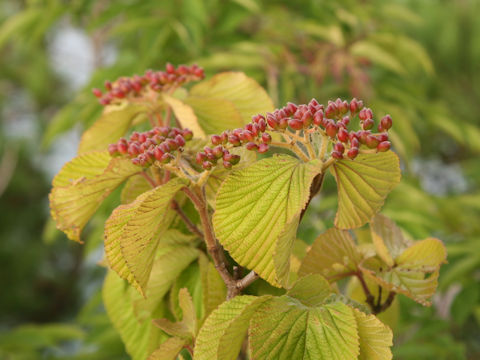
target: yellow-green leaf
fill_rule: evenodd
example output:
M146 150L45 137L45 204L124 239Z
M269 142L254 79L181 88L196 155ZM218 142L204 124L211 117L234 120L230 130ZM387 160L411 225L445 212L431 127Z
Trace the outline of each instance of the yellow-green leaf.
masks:
M392 220L380 214L377 214L370 225L372 240L378 256L390 266L394 264L394 259L404 251L411 243L403 235L401 231Z
M379 211L383 204L387 195L400 181L400 171L399 160L395 153L390 151L372 154L362 154L353 160L345 159L337 161L331 168L336 180L338 189L338 209L334 224L339 228L344 229L358 228L370 220Z
M154 351L148 358L147 360L176 360L178 354L187 343L185 339L174 337L172 337L167 339L164 343L161 344L159 348Z
M88 129L83 134L79 144L78 153L81 154L92 151L97 151L106 150L106 149L110 143L116 143L120 137L124 136L134 119L141 114L146 112L146 107L142 105L126 103L118 109L112 111L104 112L100 118Z
M315 360L319 359L340 360L346 360L357 359L360 351L359 336L353 309L340 302L314 307L307 307L303 304L288 296L281 296L267 301L257 309L251 321L249 332L249 342L252 358L259 360L273 359L278 360Z
M107 196L126 179L139 171L138 167L133 165L130 160L122 158L113 158L106 152L94 152L78 156L63 167L53 180L53 187L49 196L52 217L56 222L59 229L65 232L70 239L80 242L80 235L83 228Z
M167 230L175 215L170 207L170 203L175 194L185 185L185 181L176 177L167 183L142 194L134 201L127 205L121 205L115 209L105 224L105 252L111 268L137 288L143 295L149 277L161 233Z
M196 334L197 330L197 320L193 303L191 296L186 288L181 288L179 294L179 305L182 310L183 317L181 321L177 322L172 322L165 318L153 320L153 323L168 334L174 336L184 339L192 340Z
M149 354L157 348L165 337L160 330L153 325L149 316L140 318L135 314L133 303L134 299L139 296L137 292L115 273L109 270L104 283L102 293L104 303L107 313L115 328L119 333L129 355L135 360L145 360ZM157 312L160 307L160 313L157 315L163 315L161 304L157 304Z
M213 263L209 261L207 257L202 254L199 258L199 262L201 275L203 301L205 318L222 303L225 301L227 293L226 285L225 284L215 267Z
M289 296L297 299L307 306L317 306L322 304L325 300L332 292L330 285L326 279L322 276L317 274L309 274L297 280L288 291L287 294Z
M281 268L286 266L291 256L285 256L285 252L290 251L291 245L295 237L280 235L285 234L290 235L294 233L292 228L286 228L287 224L297 227L298 223L292 223L307 203L310 193L310 185L313 179L320 171L319 162L315 160L304 164L291 156L277 156L259 161L244 169L232 172L222 184L217 194L216 201L216 208L213 218L213 223L216 235L220 242L240 265L252 269L271 284L278 286L285 281L280 276L284 276L286 272ZM284 263L279 262L283 258Z
M226 129L231 128L240 127L251 121L251 116L273 110L273 103L263 88L254 80L239 72L226 72L217 75L194 86L185 102L193 108L200 124L206 133L217 133Z
M195 137L200 138L205 138L205 133L202 129L196 116L191 106L184 103L180 100L166 94L163 94L163 99L166 104L171 107L174 113L176 118L179 120L183 127L189 128L193 133Z
M441 240L430 238L412 243L404 238L400 230L394 222L383 216L377 216L372 225L372 236L374 240L378 256L366 260L361 266L361 270L374 281L388 290L401 293L424 305L429 305L428 299L434 294L438 282L439 268L446 260L446 250Z
M303 275L311 273L324 275L328 280L333 282L358 270L358 265L362 260L362 255L357 249L354 241L348 231L332 228L319 236L314 242L303 260L299 271L299 275Z
M126 182L122 190L121 195L121 200L122 204L126 204L130 203L135 200L138 196L152 188L152 186L142 175L136 175L129 178Z
M194 360L236 360L241 347L251 319L256 309L264 302L271 298L268 296L259 297L251 296L237 296L231 300L223 303L209 315L199 332L194 349Z
M393 336L392 331L377 318L373 315L368 315L358 310L354 309L353 313L357 322L358 332L360 339L360 354L357 360L387 360L392 359L392 354L390 348L393 344L392 340Z

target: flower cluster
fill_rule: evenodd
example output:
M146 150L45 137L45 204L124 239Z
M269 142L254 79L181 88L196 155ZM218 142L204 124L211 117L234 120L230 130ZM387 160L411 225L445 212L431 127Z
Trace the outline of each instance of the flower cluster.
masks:
M164 164L168 163L175 158L174 152L180 150L185 146L186 142L193 138L193 134L191 130L187 129L181 129L164 126L162 127L156 127L151 130L144 132L133 132L129 139L122 138L116 143L109 145L108 150L112 156L117 156L124 155L132 159L133 164L144 167L150 165L156 160Z
M258 114L252 117L252 122L239 129L225 131L211 136L211 142L214 147L205 147L203 151L197 154L197 162L205 169L209 171L221 157L226 168L231 168L231 155L227 150L233 147L243 146L247 149L263 153L269 150L269 145L285 147L286 143L272 143L272 137L270 133L279 133L294 142L298 142L299 133L310 134L316 132L324 134L333 144L331 156L336 159L348 158L353 159L359 154L361 145L380 152L388 151L391 147L387 132L392 126L392 119L389 114L382 118L377 128L378 133L371 133L374 123L372 110L363 106L363 102L354 98L350 102L339 99L335 101L329 101L326 107L313 98L308 104L297 105L292 103L265 115ZM361 130L348 130L351 119L358 117ZM307 137L303 137L305 143L309 141Z
M135 75L132 77L122 77L113 82L106 81L104 85L106 90L105 93L96 88L92 90L93 94L98 98L100 103L105 106L119 100L127 98L135 98L144 96L148 92L162 92L182 85L186 82L200 80L204 78L204 70L196 65L189 66L183 65L179 65L176 69L172 64L168 63L165 71L157 71L147 70L143 76Z

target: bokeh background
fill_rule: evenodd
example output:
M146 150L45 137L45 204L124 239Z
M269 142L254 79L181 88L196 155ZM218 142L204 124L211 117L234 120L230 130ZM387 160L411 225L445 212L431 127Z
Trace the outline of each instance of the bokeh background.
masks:
M105 270L97 264L102 258L102 225L116 201L104 204L86 230L85 246L68 241L49 219L48 194L52 177L75 154L81 132L97 118L101 110L90 89L102 86L104 80L165 67L165 63L197 63L206 69L207 77L222 70L244 71L265 87L277 106L289 101L304 102L314 97L321 102L339 97L360 97L379 115L389 112L395 121L392 136L394 148L402 159L403 181L391 194L383 211L398 223L416 240L435 235L446 243L449 263L442 268L438 290L429 309L402 297L390 319L395 335L394 358L402 360L431 359L480 359L480 137L480 1L476 0L264 0L70 0L1 0L0 9L0 359L129 359L102 306L100 291ZM300 234L308 242L331 224L335 201L333 184L325 183L325 195L315 201Z

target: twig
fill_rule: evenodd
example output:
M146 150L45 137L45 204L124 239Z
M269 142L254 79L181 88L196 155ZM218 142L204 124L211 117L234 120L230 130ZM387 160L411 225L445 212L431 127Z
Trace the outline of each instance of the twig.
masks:
M175 211L177 212L177 213L184 222L188 229L199 237L203 239L204 235L198 228L183 211L176 200L172 200L171 204L171 208Z
M237 281L236 286L239 291L240 291L246 288L247 287L257 279L259 278L259 275L257 274L252 270L243 278Z
M154 189L157 185L155 181L144 171L142 171L138 173L145 178L150 184Z
M366 283L362 273L359 271L354 274L359 280L362 287L363 291L366 296L366 302L369 306L372 312L372 314L376 315L384 311L390 307L396 295L396 293L392 291L389 294L385 302L381 304L382 289L383 288L379 287L379 296L375 304L375 297L371 293Z

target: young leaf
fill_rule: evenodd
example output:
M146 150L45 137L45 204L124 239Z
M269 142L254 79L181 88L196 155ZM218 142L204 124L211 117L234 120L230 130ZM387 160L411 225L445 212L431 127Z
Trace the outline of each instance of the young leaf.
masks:
M134 360L144 360L154 350L155 350L166 336L162 334L161 330L155 327L150 320L150 318L140 319L136 316L132 300L139 294L123 280L116 275L113 271L109 271L105 279L102 292L104 304L108 315L113 324L120 335L128 353ZM163 316L163 313L158 314Z
M379 258L369 258L361 266L361 270L374 281L388 290L401 293L424 305L429 305L427 299L433 295L436 289L440 265L446 261L446 251L442 242L434 238L430 238L416 242L406 248L409 243L403 236L401 232L393 222L383 217L376 217L372 229L372 235L377 247L380 251ZM384 258L392 262L390 264L380 259Z
M126 182L122 190L121 195L121 203L126 204L130 203L135 200L138 196L152 188L151 184L141 175L134 175L129 178Z
M360 354L357 360L377 360L392 359L392 354L390 348L393 344L392 340L393 336L392 331L377 318L373 315L368 315L358 310L354 309L353 313L357 322L358 332L360 339Z
M141 293L145 295L145 288L149 278L160 234L167 230L175 215L170 206L170 202L175 195L185 184L184 180L176 178L167 183L142 194L132 204L118 206L112 213L105 226L105 251L111 268L137 288Z
M254 314L249 331L252 358L260 360L267 359L284 360L311 359L340 359L345 360L356 359L359 354L359 335L353 309L339 302L315 307L307 307L293 298L285 295L265 302Z
M80 241L80 235L83 228L107 196L126 179L139 171L138 167L133 165L130 160L121 158L111 158L108 152L92 152L77 157L65 165L52 181L53 187L49 196L51 212L52 216L60 230L64 231L71 240Z
M146 298L141 298L136 307L138 311L145 311L152 312L158 304L164 297L172 286L175 280L199 255L199 251L193 247L189 246L184 246L176 244L169 246L164 244L164 236L161 236L160 243L162 248L154 261L146 290ZM172 231L167 231L166 235Z
M163 93L163 99L166 104L170 106L174 113L176 118L179 120L183 127L189 128L197 138L205 138L205 133L200 126L197 117L193 111L192 107L173 97Z
M176 337L169 338L163 343L149 356L147 360L176 360L178 354L187 343L187 340Z
M323 303L332 292L330 285L326 279L322 276L317 274L309 274L297 280L289 290L288 289L287 295L297 299L307 306L317 306Z
M210 262L206 256L202 254L199 258L199 262L201 275L203 304L204 306L204 314L205 318L222 303L225 301L227 293L226 286L212 262Z
M358 265L362 260L362 255L358 250L351 236L348 231L331 228L321 235L315 240L307 254L303 260L299 272L300 276L305 274L314 273L320 274L324 276L330 281L336 281L347 275L358 270Z
M392 220L381 214L377 214L371 223L370 228L373 242L378 256L386 263L390 266L392 266L394 262L393 258L395 258L411 245L411 242L404 237L401 231Z
M108 112L104 112L100 118L87 130L83 134L79 144L78 153L83 154L92 151L99 151L107 148L108 144L117 142L119 138L125 135L135 117L146 112L147 108L143 105L133 104L126 104L119 109L116 109Z
M399 160L396 154L391 151L372 154L362 154L358 156L353 160L345 159L337 161L331 168L336 180L338 189L338 209L335 220L335 224L338 228L345 229L357 228L363 225L367 222L379 211L383 204L387 195L400 182L400 171Z
M226 72L217 75L208 80L203 81L192 87L188 98L184 101L193 108L200 124L206 133L217 133L229 128L233 128L240 127L251 121L251 116L273 110L273 103L263 88L254 80L239 72Z
M310 194L310 185L313 179L320 171L319 162L315 160L305 164L290 156L278 156L259 161L244 169L232 172L223 183L217 194L216 201L216 210L213 217L213 224L216 235L221 243L239 264L253 270L273 285L278 286L285 281L285 273L284 269L288 266L291 244L296 238L289 236L295 233L299 214L306 204Z
M155 325L167 333L167 334L191 341L196 334L197 330L197 320L195 310L191 296L186 288L182 288L179 293L179 305L182 310L183 316L182 321L176 322L174 323L165 318L153 320L154 325Z
M223 303L209 315L199 332L194 349L194 360L236 360L249 325L250 320L257 308L263 303L272 297L268 296L258 297L252 296L238 296L230 300Z

